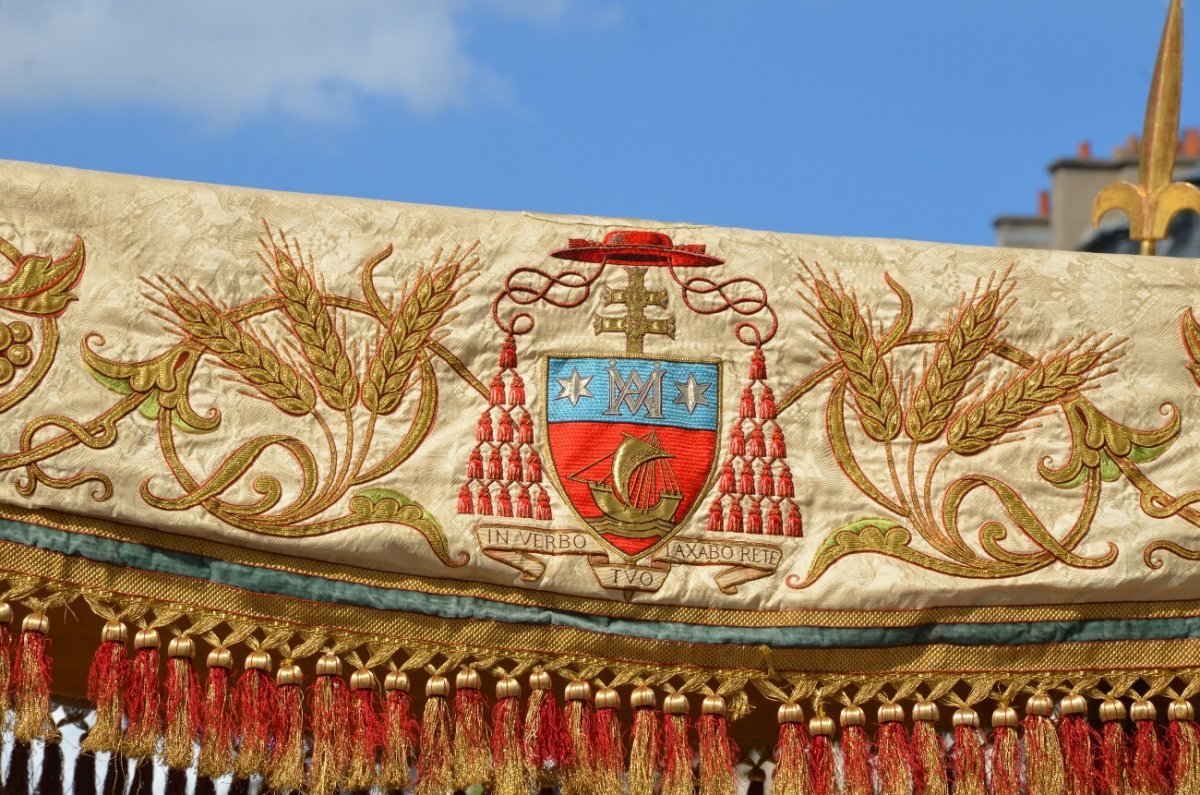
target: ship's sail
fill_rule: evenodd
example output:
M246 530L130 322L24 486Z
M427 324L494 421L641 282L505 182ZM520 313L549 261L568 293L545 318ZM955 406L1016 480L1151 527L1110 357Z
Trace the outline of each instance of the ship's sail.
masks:
M614 490L625 504L634 504L631 483L641 467L651 461L673 457L673 455L660 447L650 443L651 434L647 439L627 435L615 452L612 465L612 479Z

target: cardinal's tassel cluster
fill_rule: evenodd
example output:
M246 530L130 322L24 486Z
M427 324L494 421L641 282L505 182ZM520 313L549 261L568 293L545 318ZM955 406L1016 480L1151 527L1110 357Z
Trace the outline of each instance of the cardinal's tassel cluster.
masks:
M662 741L663 763L661 781L661 795L692 795L694 788L694 779L692 763L692 753L689 741L689 705L686 695L679 693L674 693L664 698Z
M384 681L383 722L384 734L379 777L381 789L390 790L401 790L410 786L410 769L415 760L419 734L419 728L412 714L409 676L402 671L394 670L388 673Z
M140 760L152 758L156 752L161 732L160 706L161 694L159 679L159 656L160 640L158 632L152 629L141 629L135 635L134 644L135 652L125 685L124 709L126 725L121 749L127 757Z
M165 711L165 729L162 755L163 763L173 770L185 769L192 764L195 744L201 727L202 703L199 683L193 664L196 647L192 638L177 637L168 642Z
M876 731L876 760L879 782L879 795L909 795L913 790L913 781L914 759L911 744L903 723L904 713L902 706L895 703L884 703L878 710L878 727Z
M1130 709L1130 716L1134 723L1134 729L1129 780L1130 792L1134 795L1168 795L1169 789L1165 768L1165 758L1163 752L1159 728L1156 723L1156 708L1149 700L1138 700L1133 703Z
M591 746L593 778L592 784L594 795L620 795L624 792L625 750L619 717L620 697L616 690L602 687L595 695L594 714Z
M984 753L985 740L979 726L980 722L978 714L973 708L964 705L958 708L952 716L954 738L949 761L950 772L954 785L953 789L954 795L986 795L986 763Z
M651 688L641 685L633 690L630 701L634 713L628 769L628 783L629 795L654 795L655 777L660 764L661 748L661 725L660 716L656 708L656 696Z
M844 707L839 716L839 722L843 730L841 743L843 759L843 795L873 795L873 787L870 762L871 756L871 745L864 728L866 717L864 710L856 704Z
M122 718L123 713L122 696L127 664L126 654L127 630L125 624L119 621L108 621L101 630L101 642L94 655L89 671L86 693L94 708L94 723L80 744L83 750L91 752L114 752L118 750L121 738Z
M25 615L12 669L12 693L14 717L13 733L17 743L27 743L36 739L58 742L59 734L51 715L50 689L51 685L51 663L48 652L49 642L49 619L44 613L36 612Z
M349 728L350 748L346 779L346 788L353 792L364 792L372 790L376 783L376 765L379 751L383 743L383 728L378 709L377 682L374 675L368 669L358 669L350 675L350 724Z
M1021 783L1020 748L1016 729L1019 721L1016 711L1011 706L1003 705L994 710L992 717L991 744L991 786L990 795L1020 795L1023 791Z
M264 775L269 768L272 733L275 725L277 708L276 689L270 674L271 662L270 655L260 649L247 654L242 673L238 679L236 690L237 720L240 737L234 768L236 778L247 779L253 775Z
M232 770L235 727L233 712L233 691L230 683L233 660L231 652L227 648L220 647L212 649L207 657L207 671L203 709L203 727L197 774L202 778L217 778Z
M1195 721L1195 709L1191 703L1182 699L1176 699L1168 705L1167 712L1169 723L1167 731L1165 745L1168 758L1167 765L1170 772L1170 792L1179 795L1195 795L1200 792L1200 728Z
M912 712L913 722L911 745L913 764L913 792L917 795L949 795L949 780L945 745L936 725L940 717L940 713L936 703L921 701L914 705Z
M297 792L306 784L304 725L304 694L303 689L304 677L301 668L289 660L283 660L277 670L275 676L277 704L275 726L275 739L271 754L271 768L268 780L271 789L279 793Z
M450 691L450 682L445 676L434 675L426 682L426 698L421 724L417 795L444 795L452 789L451 783L453 760L451 717L448 702Z
M1023 731L1025 743L1028 785L1031 792L1040 795L1063 795L1065 778L1063 756L1056 729L1050 717L1054 711L1054 703L1050 696L1040 693L1030 697L1026 705L1026 716L1023 722Z
M468 668L460 671L456 676L454 700L454 726L453 745L454 773L451 781L455 789L464 790L473 785L482 784L489 779L491 764L491 741L486 712L485 698L481 688L481 680L477 671Z
M833 743L835 724L832 718L823 714L819 714L808 721L808 731L810 739L809 762L813 788L813 795L833 795L837 791L836 766Z
M492 792L496 795L528 795L531 784L524 754L520 699L521 687L516 679L504 676L496 685L496 703L492 711L493 722L492 726L491 749L493 763Z
M567 732L564 717L552 688L552 681L548 672L536 671L528 677L531 691L526 710L524 738L525 762L532 781L538 786L548 786L552 784L557 773L566 768L571 759L571 738Z
M563 795L586 795L590 792L593 768L591 741L593 718L592 693L590 683L578 680L569 682L565 690L565 704L563 718L570 745L570 758L560 773L560 785Z
M349 749L350 703L345 683L342 678L342 662L336 654L326 653L317 660L316 678L310 689L310 727L312 734L312 758L307 792L317 795L332 795L338 791L344 781Z
M1124 795L1128 792L1129 768L1129 741L1124 724L1127 717L1127 711L1123 703L1117 699L1109 698L1102 702L1099 709L1101 724L1101 736L1097 784L1100 795Z
M1096 770L1096 733L1087 721L1087 706L1085 698L1075 692L1060 699L1058 729L1064 769L1064 795L1095 795Z
M711 694L703 699L697 730L699 746L699 782L701 795L734 795L736 788L736 768L738 751L729 734L725 700L721 695Z

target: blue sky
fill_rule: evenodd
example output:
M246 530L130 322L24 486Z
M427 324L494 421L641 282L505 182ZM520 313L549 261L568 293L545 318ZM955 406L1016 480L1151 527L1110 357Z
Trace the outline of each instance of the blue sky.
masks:
M159 2L148 0L8 0L0 4L6 46L0 54L0 158L259 187L496 209L612 215L824 234L880 236L990 244L995 214L1034 211L1048 162L1089 139L1100 156L1139 129L1167 0L796 0L773 2L554 0ZM1200 53L1185 43L1184 123L1200 120ZM1200 3L1185 3L1185 40L1200 41Z

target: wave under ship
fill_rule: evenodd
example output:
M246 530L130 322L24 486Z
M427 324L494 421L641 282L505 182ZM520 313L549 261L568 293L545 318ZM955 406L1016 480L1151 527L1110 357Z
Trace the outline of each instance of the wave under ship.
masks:
M596 504L605 516L588 521L596 531L631 538L650 538L664 535L675 527L674 516L683 497L682 488L668 460L675 456L663 448L656 433L652 431L643 437L626 433L615 451L570 476L574 481L586 483ZM610 472L600 480L584 477L584 473L599 467L611 459Z

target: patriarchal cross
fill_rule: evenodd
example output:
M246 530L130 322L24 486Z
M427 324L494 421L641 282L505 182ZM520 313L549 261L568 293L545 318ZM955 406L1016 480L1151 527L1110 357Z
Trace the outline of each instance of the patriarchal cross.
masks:
M647 306L663 308L667 306L667 290L647 290L645 286L646 267L625 267L629 280L623 289L604 289L602 300L606 306L621 305L626 306L626 315L619 317L607 317L599 316L595 318L595 334L622 332L626 337L626 354L640 354L644 353L644 337L652 334L663 335L674 340L675 322L672 316L659 319L649 319L644 311Z

